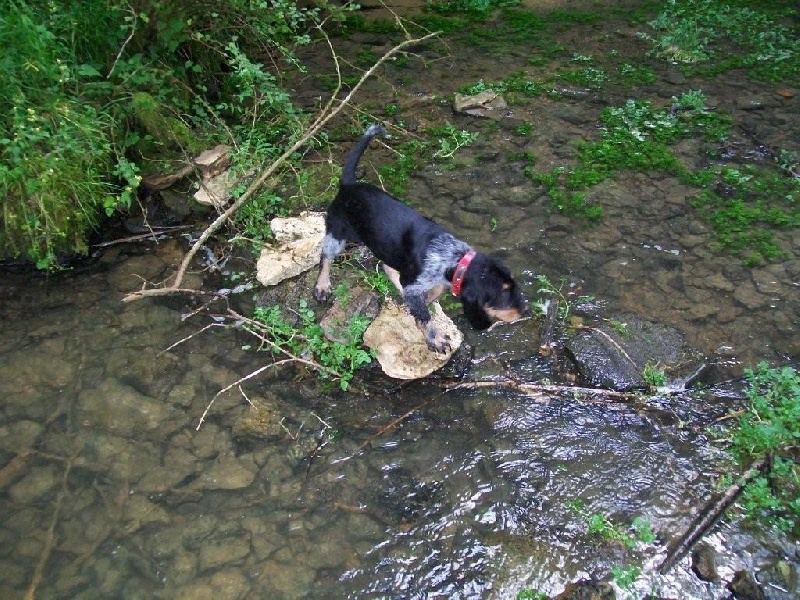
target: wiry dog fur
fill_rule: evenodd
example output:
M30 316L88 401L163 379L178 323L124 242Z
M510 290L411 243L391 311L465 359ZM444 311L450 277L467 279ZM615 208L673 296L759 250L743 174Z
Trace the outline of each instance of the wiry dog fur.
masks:
M438 297L445 287L450 286L459 260L473 248L456 238L439 225L373 185L357 181L355 173L357 165L371 138L380 133L386 135L385 129L379 125L372 125L358 142L343 167L338 194L328 209L319 275L314 291L315 298L325 302L331 295L330 265L333 260L343 249L347 241L365 244L383 264L388 275L401 292L408 310L425 332L428 346L434 351L447 351L450 342L433 329L427 305ZM521 317L526 308L526 302L507 268L486 254L476 253L464 274L460 298L467 319L475 329L485 329L495 321L511 322Z

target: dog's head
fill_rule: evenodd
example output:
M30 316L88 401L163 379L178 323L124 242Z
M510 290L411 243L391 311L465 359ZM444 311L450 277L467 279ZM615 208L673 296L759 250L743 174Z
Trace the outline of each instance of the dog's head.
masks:
M472 327L478 330L486 329L493 323L498 321L511 322L519 319L524 316L527 310L527 302L507 268L498 261L484 254L477 254L465 274L460 296L466 317Z

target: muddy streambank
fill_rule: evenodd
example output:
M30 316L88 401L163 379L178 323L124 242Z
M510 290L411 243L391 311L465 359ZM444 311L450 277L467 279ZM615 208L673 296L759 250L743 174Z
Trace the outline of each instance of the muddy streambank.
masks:
M688 89L702 89L715 109L731 113L740 160L760 160L751 150L759 145L797 148L798 102L738 71L703 79L686 78L677 67L642 58L646 49L627 23L610 19L567 26L559 33L560 63L569 63L575 53L647 63L657 75L655 83L627 88L612 82L598 90L570 86L511 105L498 118L484 119L453 114L450 96L463 86L532 66L530 48L488 53L452 37L446 48L422 47L409 65L388 66L361 95L398 133L448 121L479 136L451 162L431 162L411 175L405 195L414 206L481 249L495 253L511 267L530 298L536 297L538 274L564 283L564 291L595 297L583 318L656 325L694 366L706 365L704 393L662 395L632 403L600 402L567 394L537 395L495 387L452 389L440 378L400 386L368 367L351 393L343 393L295 367L267 372L216 400L201 428L195 428L215 393L265 364L240 331L215 327L200 299L176 296L121 304L123 294L169 277L186 247L182 239L110 247L87 268L43 278L6 273L0 286L0 392L3 398L0 422L0 596L65 598L513 598L526 587L554 596L575 579L611 580L612 569L639 566L645 573L632 592L667 598L725 598L736 571L755 573L769 599L788 600L798 594L798 541L726 519L708 539L717 574L700 580L687 558L666 577L651 573L669 541L681 533L716 487L727 464L707 430L740 405L741 387L722 383L762 359L778 364L798 359L800 239L794 230L777 233L791 256L771 264L747 268L739 258L712 251L710 227L689 206L694 190L663 173L620 173L588 192L605 210L604 220L590 228L553 210L545 191L526 177L524 155L533 155L542 172L575 159L575 142L597 136L599 112L635 96L663 105ZM490 379L511 373L525 381L555 381L563 371L556 360L538 355L538 321L476 334L450 307L473 351L459 372ZM586 516L594 513L622 527L639 517L650 521L656 539L630 549L587 534ZM387 48L385 35L358 33L335 43L345 57ZM330 63L320 50L309 74L295 90L311 106L325 91L315 73L330 73ZM288 304L311 297L313 273L292 280L277 297ZM198 262L184 286L233 287L227 278L204 272ZM376 181L374 168L392 159L390 150L376 145L365 158L366 178ZM699 142L685 141L675 150L688 165L708 160ZM252 273L254 261L239 258L226 267L232 273ZM230 299L242 312L252 307L252 292ZM532 125L530 136L515 134L521 124ZM342 156L353 141L342 134ZM355 114L336 126L353 127Z

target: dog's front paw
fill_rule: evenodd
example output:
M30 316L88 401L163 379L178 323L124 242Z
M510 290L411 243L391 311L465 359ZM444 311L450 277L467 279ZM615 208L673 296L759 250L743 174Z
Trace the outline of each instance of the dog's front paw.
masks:
M451 341L449 336L440 332L431 326L428 326L425 331L426 342L429 349L434 352L443 353L448 353L451 349Z
M316 300L320 302L326 302L330 299L332 292L331 286L323 287L325 286L315 286L313 291L313 295Z

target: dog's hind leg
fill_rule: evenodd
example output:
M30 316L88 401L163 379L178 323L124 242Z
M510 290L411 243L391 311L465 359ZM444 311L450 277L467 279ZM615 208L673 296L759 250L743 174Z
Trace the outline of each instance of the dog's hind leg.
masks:
M338 256L344 248L345 244L345 240L338 239L330 233L327 233L323 239L319 274L314 289L314 296L318 301L325 302L330 298L332 287L330 276L330 271L331 265L336 256Z
M399 272L395 269L389 266L384 263L382 267L386 275L390 281L395 287L401 295L403 292L403 288L400 282L400 276Z

